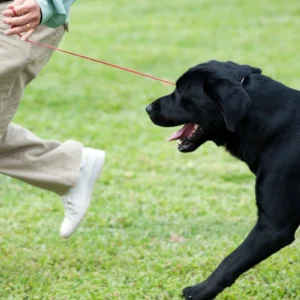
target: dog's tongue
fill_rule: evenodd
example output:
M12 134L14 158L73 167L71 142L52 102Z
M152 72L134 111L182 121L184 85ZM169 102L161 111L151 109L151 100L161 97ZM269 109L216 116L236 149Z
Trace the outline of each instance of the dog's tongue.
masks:
M181 139L185 137L189 137L193 131L195 123L188 123L182 128L178 131L173 133L168 139L170 141Z

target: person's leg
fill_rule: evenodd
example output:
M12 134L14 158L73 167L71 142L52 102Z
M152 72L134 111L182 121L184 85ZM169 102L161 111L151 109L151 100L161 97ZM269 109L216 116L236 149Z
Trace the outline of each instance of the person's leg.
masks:
M104 163L105 155L104 151L85 148L78 142L70 140L63 143L51 140L43 140L24 128L15 124L11 123L5 133L0 139L0 173L16 178L37 187L52 191L62 196L62 198L65 208L65 217L60 229L61 236L67 238L76 230L84 216L89 206L92 194L93 187L101 172Z
M18 125L11 123L5 133L0 140L0 173L13 177L38 187L55 192L60 195L66 194L70 188L75 186L78 180L83 147L80 143L73 141L68 141L61 143L57 141L47 140L43 140L38 137L26 129Z
M20 126L10 123L14 116L17 109L25 87L36 77L51 56L52 50L45 48L36 46L22 41L19 36L14 36L6 37L3 33L7 26L0 21L0 60L1 64L0 75L0 163L0 172L22 180L36 186L62 194L67 192L70 187L73 187L78 179L83 146L77 142L67 142L62 144L57 141L44 141ZM63 36L64 32L63 26L56 29L49 28L42 26L37 29L31 39L57 47ZM0 3L0 12L7 6L7 3Z
M89 205L93 186L101 170L104 160L105 153L101 151L86 149L79 143L74 141L68 141L64 143L50 140L42 140L27 130L11 122L17 109L25 86L35 78L51 56L52 51L46 48L35 46L22 41L18 36L5 37L3 33L7 26L0 22L0 61L1 65L0 76L0 173L14 177L38 187L50 190L64 196L65 218L61 228L61 236L68 237L75 231L83 217ZM64 32L63 26L56 29L40 26L31 39L51 46L57 46L61 40ZM8 3L0 4L0 12L6 7Z

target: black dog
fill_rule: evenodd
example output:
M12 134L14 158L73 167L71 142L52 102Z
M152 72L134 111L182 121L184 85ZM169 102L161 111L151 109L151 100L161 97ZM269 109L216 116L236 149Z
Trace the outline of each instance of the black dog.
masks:
M227 287L231 286L240 275L252 267L294 241L294 235L300 224L300 92L287 87L261 74L261 70L247 65L239 65L232 62L211 61L191 68L177 80L175 91L169 95L160 98L147 106L146 110L155 125L170 127L186 124L183 128L171 136L169 140L177 140L181 142L177 148L182 152L191 152L207 141L213 141L219 146L223 146L234 156L245 162L256 176L256 200L258 211L258 221L243 243L225 259L211 275L203 282L194 286L185 288L183 292L185 299L201 300L214 298Z

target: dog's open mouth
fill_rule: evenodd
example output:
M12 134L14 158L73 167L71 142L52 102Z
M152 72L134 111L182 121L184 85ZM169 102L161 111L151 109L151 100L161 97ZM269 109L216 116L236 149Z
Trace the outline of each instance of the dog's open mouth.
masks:
M197 124L193 123L189 123L185 125L181 128L181 129L173 133L167 140L172 141L177 140L178 144L178 150L182 152L189 152L193 151L198 147L197 143L200 132L201 134L202 128Z

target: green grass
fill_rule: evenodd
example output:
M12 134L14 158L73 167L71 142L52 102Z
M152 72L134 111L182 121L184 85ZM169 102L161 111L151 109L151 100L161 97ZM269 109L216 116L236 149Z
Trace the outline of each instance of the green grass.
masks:
M44 138L63 140L73 138L89 146L106 149L107 160L102 178L97 184L93 203L82 226L70 240L61 240L58 235L58 229L63 217L63 209L58 196L1 176L0 229L0 299L129 299L178 299L183 287L202 281L210 274L223 258L239 245L255 223L254 178L245 166L211 143L206 144L194 153L187 155L178 153L175 145L164 140L174 130L155 127L146 116L145 107L149 102L171 91L172 87L151 80L62 54L56 53L41 75L27 90L15 120ZM66 35L61 47L66 49L125 66L175 81L179 75L192 65L212 59L231 60L259 67L268 75L294 88L300 87L300 55L299 50L300 2L296 0L284 1L275 0L255 1L228 0L218 1L199 0L105 1L76 1L72 11L70 34ZM298 240L242 276L231 288L226 290L218 299L272 299L300 299L299 234Z

